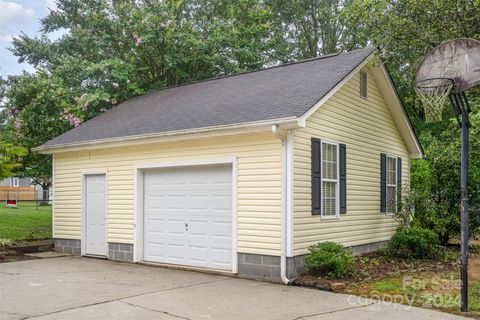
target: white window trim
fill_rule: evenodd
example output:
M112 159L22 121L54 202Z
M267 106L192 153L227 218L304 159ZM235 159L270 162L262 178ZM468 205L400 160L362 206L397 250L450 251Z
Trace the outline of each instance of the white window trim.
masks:
M11 180L11 187L19 187L19 177L12 177Z
M398 176L398 159L399 157L392 155L390 155L386 154L386 189L387 187L386 194L386 201L387 201L385 214L389 216L395 215L396 214L396 210L398 203L398 180L397 182ZM388 209L388 188L390 187L394 187L395 189L395 208L394 212L389 212ZM394 159L395 167L395 183L393 184L389 184L388 181L388 172L389 174L388 166L389 158Z
M337 142L325 139L320 139L321 144L320 145L320 150L321 172L321 191L322 189L320 200L320 206L321 210L320 218L323 220L340 219L340 189L339 185L340 181L339 170L340 170L339 151L339 143ZM332 145L336 146L337 152L337 179L323 179L323 143ZM337 182L336 191L336 195L335 204L336 212L335 216L324 216L324 196L323 183L324 181L329 182Z

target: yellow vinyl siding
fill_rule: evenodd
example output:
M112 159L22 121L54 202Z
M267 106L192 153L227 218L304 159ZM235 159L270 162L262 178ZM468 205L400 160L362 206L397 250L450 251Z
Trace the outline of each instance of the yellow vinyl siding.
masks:
M360 77L359 72L350 80L308 119L304 128L294 130L294 185L293 205L294 217L293 234L294 238L293 245L294 255L307 253L308 246L321 241L334 241L350 246L386 240L391 237L397 225L392 217L380 212L380 153L386 153L393 156L402 157L402 186L408 185L409 179L409 157L407 149L377 86L373 74L366 68L368 75L368 99L360 98ZM326 220L311 214L311 136L346 144L347 156L347 213L340 215L340 218Z
M228 157L237 157L237 189L238 197L237 202L238 252L278 255L280 251L281 197L281 145L278 139L270 133L209 139L197 141L170 143L123 148L114 148L62 153L55 154L55 223L54 238L81 239L81 174L96 171L107 171L108 191L108 242L133 243L134 229L135 165L142 163L156 163Z

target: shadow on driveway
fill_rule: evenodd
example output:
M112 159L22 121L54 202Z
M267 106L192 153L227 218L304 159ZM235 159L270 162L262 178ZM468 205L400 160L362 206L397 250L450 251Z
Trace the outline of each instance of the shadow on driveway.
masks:
M310 320L321 319L463 319L456 316L429 310L372 301L356 297L304 288L294 287L223 276L161 268L78 257L62 257L58 258L24 261L0 264L0 319L182 319L218 319L222 320L247 319L284 319L289 320L306 319Z

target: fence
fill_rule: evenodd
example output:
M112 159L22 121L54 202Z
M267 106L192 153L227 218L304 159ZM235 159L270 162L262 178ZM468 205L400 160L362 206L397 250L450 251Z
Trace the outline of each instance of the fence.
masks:
M36 240L51 238L52 224L52 200L48 191L38 190L28 187L0 187L0 239L9 239L13 241Z
M31 201L36 199L36 196L35 187L10 187L0 186L0 201L6 201L7 199L24 200Z

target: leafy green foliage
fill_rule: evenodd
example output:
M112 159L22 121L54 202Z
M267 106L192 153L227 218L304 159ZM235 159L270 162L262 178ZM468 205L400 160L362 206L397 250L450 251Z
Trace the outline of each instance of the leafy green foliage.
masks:
M470 284L469 293L469 307L470 311L473 311L480 312L480 282L476 281Z
M425 150L426 159L411 162L412 190L402 223L434 230L443 242L459 233L459 199L460 137L452 112L447 108L442 123L424 124L423 112L412 86L415 71L423 56L434 47L448 39L466 37L480 39L480 6L477 0L408 0L402 1L380 0L245 0L233 1L211 0L167 0L163 1L135 0L114 1L104 0L57 0L57 8L41 20L42 35L34 38L23 33L13 41L11 50L20 60L35 66L35 74L24 74L0 81L1 134L4 141L30 149L102 113L125 100L150 90L258 68L268 65L362 47L368 44L379 45L382 59L388 66ZM468 91L472 110L472 122L469 185L470 211L470 231L479 233L480 219L480 89ZM51 182L51 157L30 152L23 159L21 174L31 177L46 190ZM65 35L54 41L49 40L48 35L59 30L65 31Z
M433 0L404 0L400 1L382 0L355 0L341 13L346 16L346 20L358 21L360 33L373 43L379 46L383 58L392 74L401 96L406 104L411 117L417 118L423 115L412 84L414 79L415 72L424 55L436 46L444 41L455 38L480 38L480 7L477 0L459 0L455 1Z
M175 0L155 1L57 0L58 8L41 20L43 35L35 39L23 34L13 40L12 52L23 62L31 63L37 69L34 74L23 74L0 81L0 105L4 127L3 134L11 142L29 148L35 147L96 116L129 98L151 90L231 73L256 69L271 62L271 54L275 40L270 34L271 22L269 9L257 0L244 0L233 2L197 0L183 1ZM33 177L46 190L51 182L51 157L30 153L24 160L24 175ZM65 29L66 34L54 41L48 39L47 34Z
M404 289L402 283L397 279L388 279L380 281L374 283L374 290L376 290L382 292L400 292Z
M358 26L359 25L355 19L348 19L342 12L344 8L350 6L352 0L267 0L266 3L271 7L274 30L274 35L281 39L276 49L278 58L283 61L290 59L304 59L311 58L326 54L335 53L340 51L351 50L356 47L359 39Z
M437 234L431 230L414 227L410 228L401 228L394 234L389 243L389 252L394 255L400 257L423 259L442 257L444 252L443 247L439 246L439 240Z
M477 255L480 254L480 244L470 244L469 247L469 253Z
M446 243L452 237L459 235L460 227L460 133L455 121L446 119L443 124L436 125L445 127L437 132L425 131L421 134L420 138L423 142L425 153L425 160L416 160L411 162L411 182L413 190L408 201L412 204L411 214L413 218L412 225L430 229L437 233L442 243ZM472 126L470 131L469 190L469 210L470 214L469 225L471 234L478 233L480 226L480 125L480 112L477 111L471 115Z
M413 88L415 72L424 55L442 42L455 38L467 38L480 39L480 8L478 0L445 1L441 0L409 0L401 1L379 0L355 0L341 12L349 20L359 21L358 30L380 48L381 56L386 63L394 79L400 95L406 106L425 152L425 159L413 161L411 167L412 207L412 224L417 226L434 230L445 244L451 237L459 235L460 226L460 132L456 125L453 113L450 107L446 108L443 116L444 120L439 123L427 124L423 121L423 108ZM478 204L480 199L480 156L479 149L480 137L479 133L480 123L480 90L476 88L466 92L473 110L471 116L472 123L469 169L470 226L471 232L478 232L480 224L480 208Z
M322 275L331 278L339 278L347 276L352 272L353 258L351 250L343 247L342 245L332 242L324 242L311 246L309 249L309 253L305 258L305 267L310 273Z
M16 170L21 169L21 157L27 154L27 150L24 148L18 146L14 146L10 144L2 143L0 141L0 180L4 179L15 174Z

